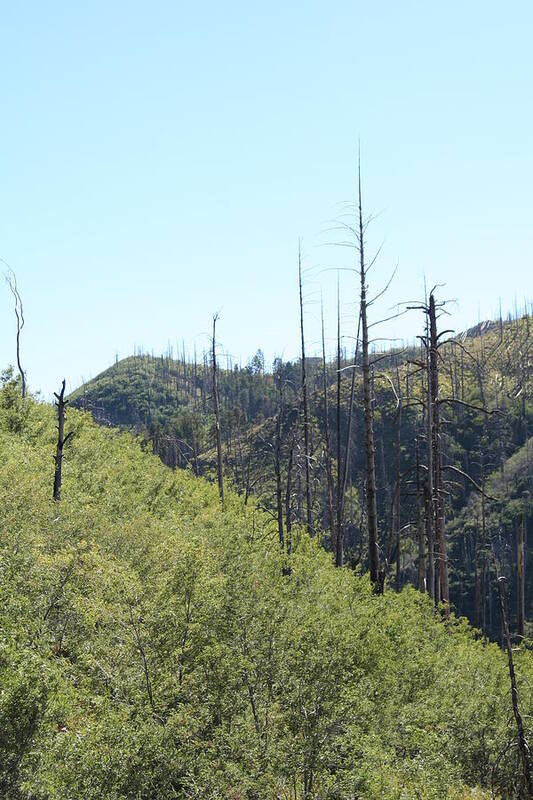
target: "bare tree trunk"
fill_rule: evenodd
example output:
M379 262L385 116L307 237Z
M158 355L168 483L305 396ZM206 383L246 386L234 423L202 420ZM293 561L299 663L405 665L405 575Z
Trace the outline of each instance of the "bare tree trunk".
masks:
M292 487L292 474L294 450L294 438L290 447L287 471L287 478L285 500L285 514L287 538L287 551L290 555L292 548L292 541L291 532L292 526L291 509Z
M63 449L68 439L72 437L73 432L69 432L65 437L65 409L69 401L64 399L65 385L65 379L63 379L60 394L54 393L57 401L56 406L58 410L57 414L58 422L58 438L56 450L56 454L54 458L55 464L53 492L53 499L59 502L61 495Z
M427 378L426 395L426 439L427 461L427 479L425 485L425 503L428 552L428 582L429 594L436 605L437 601L435 590L435 558L434 545L435 541L434 530L434 494L433 473L432 422L432 410L430 378L429 333L429 323L426 316L426 334L425 338L426 352L426 374Z
M420 482L420 471L419 448L418 438L415 438L416 475L417 514L418 532L418 590L424 593L426 590L426 563L424 522L423 501Z
M21 364L20 347L20 343L21 333L25 323L22 300L18 289L16 276L13 270L9 269L5 277L14 299L15 306L14 307L17 324L16 345L16 352L17 364L21 380L21 394L23 398L26 396L26 379L25 372Z
M341 333L340 310L339 282L337 284L337 390L336 417L337 439L337 520L336 543L336 553L335 562L337 567L343 567L344 549L342 515L342 490L341 477L342 473L341 454Z
M360 164L359 163L358 178L358 242L360 261L360 307L362 334L362 362L365 433L366 477L368 545L370 572L370 578L375 590L381 592L379 562L376 475L373 418L373 404L371 388L371 376L369 358L369 339L367 315L367 304L366 269L364 249L364 231L362 205Z
M503 585L506 579L502 576L498 578L498 589L502 634L507 652L508 660L508 665L511 687L513 711L517 728L519 752L521 760L526 792L526 796L527 800L533 800L533 785L531 777L530 764L530 753L529 746L524 731L523 724L518 702L518 694L509 629L505 613Z
M486 537L486 516L485 493L485 480L484 457L483 452L481 454L481 485L482 491L481 495L482 529L481 550L482 548L481 570L480 591L481 613L481 625L484 641L486 644L486 632L487 628L486 621L486 574L487 570L486 557L487 538Z
M449 596L448 573L447 546L445 532L444 503L444 493L442 473L442 447L439 402L438 359L438 342L435 300L432 292L429 299L429 314L430 336L429 344L430 364L430 388L432 412L432 437L434 488L436 538L439 548L439 568L440 598L446 605L446 614L449 615Z
M281 471L281 435L283 408L283 390L282 377L281 372L277 375L278 383L279 403L276 424L275 459L276 487L276 498L278 527L278 531L281 549L284 549L283 507L282 496Z
M337 552L338 548L334 514L333 499L334 488L331 464L331 449L329 423L329 409L328 388L325 343L324 325L323 306L321 305L322 356L323 378L324 418L325 416L325 463L328 493L328 507L331 538L335 565L337 562Z
M301 250L299 247L298 260L299 292L300 316L301 346L301 377L304 423L304 448L305 470L306 515L307 519L307 527L310 534L313 534L312 504L311 495L310 462L309 431L310 420L309 414L307 384L304 329L303 304L302 279Z
M518 520L517 551L517 632L519 637L524 638L525 599L524 582L524 514L521 513Z
M401 471L401 433L402 411L402 398L400 382L398 373L398 394L399 402L396 422L397 426L396 457L396 470L395 493L394 499L395 507L395 514L394 514L396 529L396 591L399 592L401 588L401 532L400 495Z
M212 374L213 396L215 415L216 443L217 449L217 473L220 499L223 511L225 506L224 495L223 463L222 452L221 437L220 418L216 355L216 323L218 319L218 314L214 314L213 319L212 350Z

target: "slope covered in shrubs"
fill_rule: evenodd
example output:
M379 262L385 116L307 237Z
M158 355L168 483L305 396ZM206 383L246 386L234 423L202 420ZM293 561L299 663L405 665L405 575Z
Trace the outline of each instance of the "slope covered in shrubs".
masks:
M296 534L289 564L279 551L276 527L270 517L231 494L222 513L215 487L183 470L172 472L127 434L96 426L88 414L70 410L66 425L76 433L66 447L61 504L51 501L55 432L54 409L20 397L16 384L7 380L0 396L0 795L8 800L94 800L187 798L261 800L271 798L362 799L491 797L516 797L519 775L505 657L495 644L484 647L464 621L438 622L426 597L411 589L373 597L368 580L348 570L334 570L329 555L303 532ZM525 713L530 712L533 666L528 653L517 654L520 698Z

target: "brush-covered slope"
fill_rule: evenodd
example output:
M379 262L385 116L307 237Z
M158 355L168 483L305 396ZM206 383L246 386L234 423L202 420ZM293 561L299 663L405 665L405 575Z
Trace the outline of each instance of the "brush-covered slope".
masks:
M62 502L51 501L55 425L53 409L21 398L16 383L6 380L0 395L0 506L2 510L0 545L0 795L7 800L162 800L180 798L363 800L488 797L487 786L510 798L518 785L515 740L505 658L496 645L482 646L463 621L437 622L427 599L413 589L373 597L367 580L348 570L334 570L328 555L303 533L294 531L294 549L288 564L280 554L275 527L267 516L229 492L226 511L221 512L215 487L183 471L172 472L154 456L142 451L130 434L96 426L88 414L69 411L66 429L75 431L66 448ZM530 713L533 667L529 653L517 653L520 698L525 714Z
M478 625L485 618L487 632L496 639L500 633L493 581L479 577L490 569L493 540L514 592L516 509L512 484L505 476L530 435L533 426L531 320L527 317L504 322L484 323L443 344L439 351L443 462L446 485L446 521L448 532L451 600L456 610ZM277 517L276 458L279 462L286 528L291 520L305 520L305 461L299 363L276 363L274 375L265 373L259 356L246 369L220 370L221 426L226 481L245 497L253 492L267 511ZM168 465L191 465L196 473L214 477L216 462L209 363L194 365L143 356L120 362L73 394L73 403L90 408L96 418L134 427L150 440L154 450ZM426 415L423 406L427 392L422 349L373 354L376 362L373 382L378 501L380 559L389 581L417 583L418 553L417 446L419 451L419 486L422 493L427 459ZM364 423L360 370L356 374L344 523L345 559L366 569L365 472ZM327 549L331 539L327 473L326 418L321 364L310 358L308 372L313 519ZM340 432L341 471L344 463L351 393L351 369L341 371L341 408L337 418L336 364L327 365L329 439L333 481L337 484L338 424ZM490 525L483 540L476 487L487 481L497 483L496 501L486 504ZM521 504L529 529L533 524L531 471L520 491L531 492ZM533 619L533 590L528 582L526 597L526 618ZM533 576L533 541L530 537L525 572ZM398 528L400 532L400 576L396 576ZM480 584L485 586L485 597L480 596Z

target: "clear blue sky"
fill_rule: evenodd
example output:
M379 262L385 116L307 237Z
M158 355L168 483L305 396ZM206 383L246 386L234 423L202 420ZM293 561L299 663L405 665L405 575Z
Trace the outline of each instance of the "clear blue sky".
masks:
M348 266L349 252L321 245L337 236L324 231L353 196L357 140L361 139L367 211L378 212L371 239L385 245L371 280L377 289L397 262L399 271L384 306L421 295L425 274L429 283L446 283L443 294L458 299L451 322L458 330L496 312L500 297L505 309L531 295L533 182L533 4L528 0L504 4L490 0L462 2L226 2L47 2L3 3L1 29L0 254L16 271L27 314L22 351L31 387L48 395L64 375L71 388L140 345L160 353L171 340L204 347L212 313L220 309L220 348L245 361L260 346L268 355L296 356L298 347L296 264L298 236L303 237L310 350L318 338L320 289L324 292L330 334L334 333L335 266ZM8 290L0 285L0 364L14 363L14 322ZM343 317L347 334L352 324L354 279L342 272ZM383 333L412 338L420 321L405 319Z

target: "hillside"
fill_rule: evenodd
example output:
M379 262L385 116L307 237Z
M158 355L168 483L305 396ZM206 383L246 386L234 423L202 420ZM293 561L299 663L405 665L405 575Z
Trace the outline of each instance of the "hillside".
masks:
M230 491L223 514L214 485L183 470L171 471L127 434L96 426L88 414L70 410L66 427L75 434L66 447L62 502L50 500L56 434L53 409L20 397L17 384L6 376L0 395L0 499L3 515L0 549L0 683L0 791L5 800L59 800L207 798L373 800L514 797L517 786L515 739L505 658L496 645L483 645L463 621L438 622L427 597L411 588L375 596L366 577L333 567L328 555L302 529L294 529L292 554L282 554L271 518ZM532 705L533 662L528 651L516 652L520 699L526 716Z
M439 351L443 465L446 482L445 512L449 552L451 602L456 609L495 638L500 636L493 583L493 545L515 591L517 513L523 511L530 529L533 524L532 502L513 503L513 483L504 479L486 509L491 526L486 536L480 534L479 487L494 484L529 438L533 420L530 317L479 324L443 344ZM277 473L280 481L285 528L304 520L304 490L305 464L299 363L276 363L274 374L266 373L258 356L245 369L219 370L221 422L225 477L245 498L254 493L268 513L278 518ZM210 365L206 361L201 365L145 356L123 360L72 394L73 404L90 409L97 420L132 428L141 433L164 462L173 466L190 466L196 473L214 477L216 462ZM399 585L418 582L418 539L427 448L424 373L417 365L425 358L422 348L376 353L373 386L380 537L379 546L386 579ZM326 425L322 367L319 359L308 359L308 385L310 392L310 460L313 513L324 546L330 550L334 545L328 501L328 467L334 484L345 469L351 388L351 362L343 355L339 396L336 387L337 364L326 364L328 431ZM346 562L365 566L366 553L364 421L361 377L358 369L355 375L343 529ZM533 582L527 578L526 618L533 619ZM526 553L526 575L533 576L533 540ZM530 471L521 491L532 490Z

